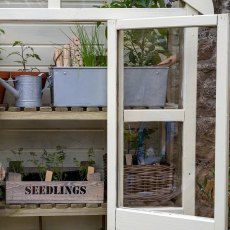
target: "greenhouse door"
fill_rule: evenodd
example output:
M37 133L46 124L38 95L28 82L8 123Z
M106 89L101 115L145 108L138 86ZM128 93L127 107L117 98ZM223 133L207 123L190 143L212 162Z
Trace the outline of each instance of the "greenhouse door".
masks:
M116 188L107 186L110 197L108 204L108 230L134 230L227 230L227 206L228 163L229 117L229 15L211 15L197 16L184 16L138 19L114 20L108 21L108 121L116 121L108 125L108 131L110 135L108 143L108 152L116 149L117 155L108 154L108 176ZM126 93L124 93L127 84L125 79L128 74L124 67L123 48L126 41L124 38L126 31L155 28L154 34L157 36L162 32L158 29L166 29L179 28L183 36L180 52L181 78L181 104L177 107L152 108L145 105L137 107L126 105ZM198 35L198 27L217 27L216 94L215 161L215 179L214 218L199 217L195 215L195 174L196 130L196 91ZM138 136L138 145L140 145L140 132L144 130L148 130L147 135L154 136L153 141L156 145L163 140L157 141L157 135L166 135L168 141L167 133L171 130L172 135L181 130L179 139L174 137L174 143L177 141L181 143L181 148L177 147L176 151L182 150L180 164L176 169L181 168L177 185L171 183L175 178L170 170L168 162L164 168L157 162L148 175L142 176L148 167L140 165L126 166L127 162L134 157L132 150L127 154L125 143L128 137L130 142L128 148L134 144L135 135ZM146 184L146 177L149 177L149 183ZM135 167L139 168L139 172L135 172ZM151 183L155 189L149 189ZM157 152L155 148L148 151ZM171 148L174 155L175 148ZM141 154L140 147L137 153ZM129 191L132 186L133 191ZM175 197L173 192L177 192Z

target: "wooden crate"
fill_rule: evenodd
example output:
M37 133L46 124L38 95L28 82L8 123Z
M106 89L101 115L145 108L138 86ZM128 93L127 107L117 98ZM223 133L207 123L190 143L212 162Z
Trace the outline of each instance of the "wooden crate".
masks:
M6 204L22 204L35 203L33 204L40 203L38 204L47 203L103 203L104 193L104 182L100 181L94 181L90 182L86 181L63 181L41 182L37 181L27 182L18 182L6 181Z

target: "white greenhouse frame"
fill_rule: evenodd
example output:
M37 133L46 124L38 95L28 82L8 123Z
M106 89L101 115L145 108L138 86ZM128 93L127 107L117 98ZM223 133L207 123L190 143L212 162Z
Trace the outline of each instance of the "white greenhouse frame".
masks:
M229 15L213 15L197 16L198 12L205 13L213 13L213 8L209 0L203 1L187 0L184 8L162 9L67 9L59 9L61 0L48 0L50 9L0 9L0 23L18 23L27 22L34 23L49 22L104 21L108 21L108 84L107 130L108 174L108 196L107 229L112 230L149 230L156 226L158 230L180 230L185 229L216 230L227 230L227 206L228 165L229 121ZM136 209L122 208L122 188L121 184L122 172L121 168L122 162L120 155L123 147L122 139L123 121L178 121L183 122L183 131L182 186L182 208L146 209ZM183 109L173 110L123 110L123 97L122 86L118 89L118 78L123 79L121 64L122 30L126 29L147 28L153 28L165 27L184 27L183 82ZM218 34L217 47L217 61L216 120L216 136L215 163L215 219L194 217L195 207L195 153L196 119L196 95L198 30L198 26L216 26ZM195 9L198 1L199 7ZM169 211L163 213L159 211ZM119 100L119 109L117 106Z

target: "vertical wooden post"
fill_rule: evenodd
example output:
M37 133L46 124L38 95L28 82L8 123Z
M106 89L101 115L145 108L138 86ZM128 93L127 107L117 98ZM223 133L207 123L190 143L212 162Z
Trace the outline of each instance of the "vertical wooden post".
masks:
M230 75L229 58L230 53L229 46L229 15L224 14L222 15L218 15L217 36L217 63L216 86L216 134L215 139L216 143L215 154L215 201L214 205L215 229L218 230L226 230L228 227L227 219L228 221L228 178L229 156L229 101L230 83L229 79Z
M197 83L197 61L198 39L198 28L184 28L184 44L183 67L183 107L185 110L185 120L183 125L182 150L183 148L182 155L182 206L184 210L184 214L191 215L195 215L195 166L196 144L196 105Z
M118 85L118 206L123 206L123 181L124 177L123 173L124 167L124 119L124 59L123 55L124 49L123 42L124 44L123 38L124 40L124 33L123 31L119 31L118 36Z
M108 199L107 206L107 230L115 230L115 218L117 203L117 39L116 20L109 20L107 25L108 25L108 52L107 87L107 182L108 187L107 190L107 195Z

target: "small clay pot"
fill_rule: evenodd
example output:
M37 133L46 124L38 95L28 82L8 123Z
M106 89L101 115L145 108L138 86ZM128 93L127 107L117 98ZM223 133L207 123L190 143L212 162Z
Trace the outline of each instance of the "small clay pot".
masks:
M8 80L10 76L10 72L2 71L0 71L0 78L2 78L4 80ZM0 104L2 104L4 99L5 93L5 89L1 84L0 87Z

